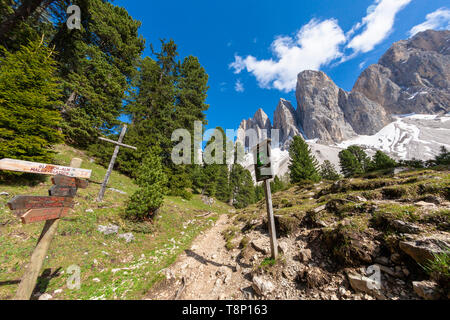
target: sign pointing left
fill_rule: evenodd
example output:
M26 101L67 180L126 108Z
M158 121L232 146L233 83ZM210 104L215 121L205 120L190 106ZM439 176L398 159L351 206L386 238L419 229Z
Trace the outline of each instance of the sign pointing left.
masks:
M31 173L47 175L52 175L54 176L59 175L78 178L90 179L92 171L91 170L69 167L59 166L55 165L32 162L10 159L2 159L0 162L0 170L4 170L11 171Z

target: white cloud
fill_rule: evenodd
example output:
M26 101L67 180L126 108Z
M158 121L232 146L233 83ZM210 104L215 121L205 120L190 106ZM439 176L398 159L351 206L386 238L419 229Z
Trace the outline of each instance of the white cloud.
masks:
M360 52L365 53L371 51L378 44L388 37L392 30L394 23L396 14L412 1L410 0L375 0L374 4L367 9L367 15L362 20L362 22L356 24L346 35L350 36L360 29L364 27L364 30L359 34L353 37L350 41L347 47L354 50L355 54Z
M228 66L233 69L237 75L245 69L256 77L259 85L264 88L275 88L287 92L291 91L295 89L298 73L304 70L310 69L317 70L321 67L342 56L339 48L346 40L344 33L335 19L320 21L313 19L299 30L295 36L295 38L287 36L280 36L275 39L271 46L272 51L277 59L260 60L250 55L245 58L235 55L235 61Z
M363 69L365 66L367 62L367 60L364 61L359 64L359 69Z
M238 79L235 84L235 90L238 92L244 92L245 90L243 83L239 80L241 79Z
M409 32L409 36L411 37L420 32L430 29L439 30L446 29L450 29L450 10L446 8L441 8L431 13L426 16L426 21L421 24L414 26Z

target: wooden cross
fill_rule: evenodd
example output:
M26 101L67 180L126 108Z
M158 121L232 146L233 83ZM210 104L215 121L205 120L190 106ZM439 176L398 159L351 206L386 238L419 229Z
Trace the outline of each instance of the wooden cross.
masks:
M127 130L127 125L124 125L123 127L118 141L115 141L101 137L99 137L100 140L115 144L116 146L112 157L106 174L99 193L98 196L97 201L99 202L103 201L104 194L111 174L119 151L121 146L123 147L132 149L136 151L137 149L136 147L130 146L122 143L123 140Z

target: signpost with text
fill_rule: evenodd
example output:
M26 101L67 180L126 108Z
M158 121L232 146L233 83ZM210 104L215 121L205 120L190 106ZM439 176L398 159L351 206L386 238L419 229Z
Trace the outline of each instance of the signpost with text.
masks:
M91 175L91 170L80 169L82 161L81 159L73 158L70 167L65 167L17 160L5 159L0 160L0 170L4 170L49 175L55 175L52 179L53 186L49 191L49 196L16 196L8 202L8 206L16 216L20 218L23 224L27 224L45 221L45 224L35 248L32 254L30 262L27 266L16 293L15 300L29 300L34 289L50 244L56 233L60 218L67 216L74 205L74 199L78 188L87 188L88 182L79 178L89 179Z
M273 259L277 259L278 255L278 248L275 225L272 202L272 198L270 184L270 180L274 178L273 173L271 159L271 140L267 139L256 146L254 150L255 166L255 173L257 182L264 182L264 187L266 200L266 204L268 216L268 227L270 236L271 252Z

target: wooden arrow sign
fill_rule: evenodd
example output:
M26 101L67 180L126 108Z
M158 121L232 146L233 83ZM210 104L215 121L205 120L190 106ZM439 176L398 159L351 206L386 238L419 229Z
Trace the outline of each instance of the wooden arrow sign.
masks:
M50 175L59 175L72 177L79 178L90 179L92 171L91 170L60 166L18 160L8 159L2 159L0 162L0 170L6 170L11 171L33 173L37 174Z
M61 186L73 187L85 189L88 187L88 182L85 180L83 180L76 178L66 176L58 175L59 176L52 177L52 182L54 185Z
M36 209L45 208L50 208L73 207L73 197L63 197L51 196L47 197L43 196L17 196L8 202L8 207L12 210Z
M68 215L71 208L67 207L61 208L46 208L34 209L28 210L25 214L21 216L22 224L26 224L44 221L50 220L59 219Z
M71 197L71 198L75 197L77 192L77 188L68 186L55 185L50 188L49 193L50 196L67 197Z

